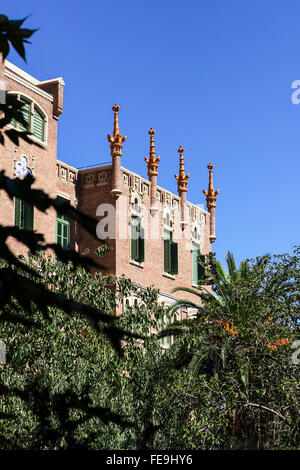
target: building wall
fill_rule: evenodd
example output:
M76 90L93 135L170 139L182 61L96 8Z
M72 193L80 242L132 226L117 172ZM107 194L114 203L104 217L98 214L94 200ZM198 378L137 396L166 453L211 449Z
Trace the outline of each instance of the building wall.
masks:
M90 170L83 170L78 172L78 207L80 211L93 218L101 220L101 217L96 217L96 212L99 205L104 204L110 204L111 208L115 208L115 202L110 193L112 189L112 166L110 165ZM105 265L105 269L102 274L116 274L116 243L115 236L103 241L108 245L110 250L105 256L100 258L94 253L96 249L104 245L99 239L94 237L81 227L78 226L77 240L80 254L84 254L89 249L89 256L97 262Z
M157 230L151 233L152 221L150 210L150 182L142 177L122 168L122 194L117 200L113 199L110 192L113 187L112 180L112 166L107 166L79 171L78 176L79 210L100 221L108 220L108 211L110 210L114 217L115 230L114 237L104 241L113 249L102 258L93 257L107 267L106 273L126 276L139 285L146 287L154 285L165 295L172 297L179 295L172 292L175 287L193 287L192 278L192 229L197 225L200 236L200 247L202 255L211 252L211 245L209 239L209 213L203 209L191 203L187 202L188 214L187 218L188 224L183 232L180 226L180 214L176 210L180 205L180 197L158 186L157 195L159 202L159 211L155 217L158 219ZM132 201L136 198L140 201L142 212L142 224L146 231L145 250L145 260L142 264L131 260L130 218ZM171 275L164 272L163 217L165 212L174 210L174 241L178 243L178 275ZM87 248L92 252L102 243L80 228L79 233L79 249L82 254ZM102 216L96 216L97 208L102 206ZM184 297L193 298L188 293Z
M183 294L173 294L174 287L192 287L192 244L191 229L198 217L199 223L197 224L201 231L201 254L208 254L211 250L209 239L209 213L194 205L188 204L189 209L196 211L193 221L193 214L189 217L187 226L183 232L180 225L180 214L178 210L181 198L158 186L157 196L159 201L159 212L154 216L157 220L156 224L150 213L150 182L141 177L123 169L123 193L117 201L117 219L122 221L122 214L126 213L127 225L127 234L130 235L130 204L138 194L143 210L142 220L148 221L144 225L146 231L145 250L145 260L142 264L131 261L131 243L130 236L124 237L124 223L118 233L118 242L116 248L116 275L124 275L130 278L140 285L145 287L155 285L163 295L179 297ZM164 216L168 211L171 215L174 210L173 227L173 239L178 245L178 274L171 275L164 272L164 265L163 220ZM188 294L184 294L185 297L193 298Z
M20 145L17 146L5 137L5 145L0 147L1 167L7 176L13 179L16 175L16 166L22 156L26 156L30 168L35 179L32 189L43 189L52 199L59 195L70 200L71 204L76 204L76 180L77 170L67 165L59 166L57 160L57 128L58 120L63 108L63 82L62 78L41 82L27 74L6 60L0 67L0 79L5 82L7 92L19 94L36 103L46 116L46 138L44 143L38 142L38 145L28 143L20 139ZM56 231L56 212L52 207L45 214L34 208L34 230L43 234L47 243L55 243ZM14 200L10 200L2 190L0 196L0 224L7 225L14 225ZM11 238L8 242L13 252L26 254L27 248L23 244ZM33 136L32 141L37 142Z
M57 159L57 128L58 120L63 108L63 79L57 79L41 82L6 61L0 68L0 79L5 80L7 91L20 93L35 101L47 116L47 140L44 144L32 145L22 141L19 148L6 138L5 146L0 146L1 165L9 177L14 178L16 166L22 155L26 155L35 179L33 187L42 189L52 198L59 196L69 200L71 205L77 207L84 213L103 222L106 217L111 216L109 229L113 231L105 241L111 250L101 259L93 253L103 243L75 224L71 223L71 247L77 249L82 254L89 250L89 255L106 268L102 274L125 275L137 284L145 287L153 285L160 289L162 295L171 299L182 294L172 294L175 287L192 287L192 231L197 226L201 241L200 245L201 253L206 254L211 251L209 235L210 214L205 210L187 202L188 214L186 219L188 223L184 231L181 230L179 216L180 198L163 188L157 187L158 212L155 217L157 221L155 235L150 233L154 225L150 210L150 181L121 167L122 195L116 200L110 195L113 187L112 174L112 165L78 171ZM133 198L137 198L142 209L143 225L146 231L145 250L145 259L143 264L131 261L130 218ZM172 275L164 273L163 219L167 211L175 213L173 222L174 239L178 244L178 274ZM51 208L45 215L35 208L34 221L34 230L44 234L47 243L54 243L56 232L56 212ZM14 225L14 203L1 191L0 196L0 225ZM14 252L25 253L26 247L14 240L10 240L10 245ZM188 294L183 294L188 298L194 298ZM98 207L102 212L97 214Z

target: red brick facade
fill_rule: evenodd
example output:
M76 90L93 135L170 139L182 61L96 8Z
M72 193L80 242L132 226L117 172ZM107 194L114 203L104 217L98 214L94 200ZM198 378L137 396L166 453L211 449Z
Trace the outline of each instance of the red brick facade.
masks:
M128 277L141 286L154 286L160 289L162 295L171 298L175 296L171 292L176 286L193 287L192 256L192 242L197 243L202 255L211 251L210 234L210 213L204 209L185 201L186 192L180 197L156 185L156 175L148 180L120 166L121 155L111 143L113 160L111 165L79 171L57 159L57 130L58 118L63 109L63 82L61 78L40 82L6 61L0 70L0 79L6 82L7 91L16 93L34 102L45 114L47 133L44 143L39 146L30 145L23 141L19 148L6 139L6 145L0 147L1 165L9 177L16 177L16 166L22 155L26 156L28 164L36 180L33 187L41 188L52 197L60 196L70 200L71 204L100 221L99 232L108 213L112 214L108 229L113 231L105 242L113 249L100 260L108 269L104 272ZM131 261L131 241L130 237L131 217L135 208L136 201L141 211L141 219L145 234L145 256L142 262ZM172 230L174 240L178 245L178 274L171 275L164 272L164 245L163 234L165 225ZM44 234L47 242L54 242L56 235L56 215L53 209L44 215L35 208L34 217L34 230ZM83 253L88 249L92 252L102 243L73 224L71 232L71 245ZM0 198L0 225L14 225L14 204L1 191ZM12 246L15 251L24 252L24 246L12 240ZM179 211L183 205L187 209L184 218ZM118 193L114 192L117 179Z

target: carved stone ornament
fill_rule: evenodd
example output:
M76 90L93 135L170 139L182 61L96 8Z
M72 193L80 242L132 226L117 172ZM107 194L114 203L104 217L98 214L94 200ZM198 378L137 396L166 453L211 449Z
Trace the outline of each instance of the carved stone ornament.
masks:
M16 175L22 177L24 177L29 174L32 174L32 170L28 167L28 161L26 156L24 155L22 155L19 162L16 163Z

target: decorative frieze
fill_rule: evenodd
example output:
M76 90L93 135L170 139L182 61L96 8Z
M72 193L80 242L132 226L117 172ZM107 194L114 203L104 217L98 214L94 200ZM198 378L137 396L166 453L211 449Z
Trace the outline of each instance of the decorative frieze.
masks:
M74 168L67 166L69 165L64 164L61 162L57 162L56 167L56 177L60 179L61 181L66 182L73 184L75 184L77 179L77 170Z
M76 177L76 173L70 170L69 173L69 180L71 183L75 183Z
M173 209L177 211L178 209L179 211L179 200L174 198L172 200L172 205Z
M129 175L123 172L123 184L125 187L129 187Z
M142 192L141 191L141 181L139 177L137 176L135 176L134 179L134 190L138 193Z
M170 193L166 192L165 193L165 203L169 206L171 207L172 203L172 198Z
M97 173L97 185L101 185L106 184L107 180L107 172L103 171Z
M96 180L96 173L92 173L92 172L90 173L86 173L84 176L84 184L87 186L94 185Z
M149 185L143 182L141 186L142 195L145 196L149 196L150 191L149 189Z

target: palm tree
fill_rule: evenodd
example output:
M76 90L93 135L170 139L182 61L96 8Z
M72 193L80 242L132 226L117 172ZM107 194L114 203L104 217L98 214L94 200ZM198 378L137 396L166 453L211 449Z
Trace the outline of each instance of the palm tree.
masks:
M201 263L207 274L211 288L204 287L204 283L198 285L202 290L191 289L193 288L178 287L173 290L173 292L177 292L181 291L190 293L203 300L201 301L210 299L223 309L224 313L231 314L231 301L232 287L233 283L247 278L250 272L250 269L248 261L242 261L238 269L237 269L233 254L228 251L226 255L227 271L225 269L219 261L214 260L211 266ZM186 299L181 299L175 305L174 310L184 307L200 310L202 306Z
M211 369L211 374L214 375L218 374L225 364L226 351L228 346L222 344L220 329L226 330L232 337L237 336L238 332L233 325L233 320L236 316L237 306L233 294L233 285L237 282L244 280L250 275L250 267L248 261L242 261L237 269L233 254L228 251L226 257L227 270L223 267L221 263L212 258L206 263L199 262L205 270L206 275L201 284L199 282L199 289L180 287L175 288L172 292L187 292L196 296L201 301L198 303L188 299L180 299L169 310L170 317L178 310L182 308L191 309L194 314L187 320L173 323L170 327L160 332L162 336L171 334L181 336L187 333L195 337L196 329L198 341L207 343L206 353L203 356L203 348L201 354L197 346L191 348L187 356L184 352L179 361L188 365L193 371L195 375ZM208 306L210 314L206 314Z

